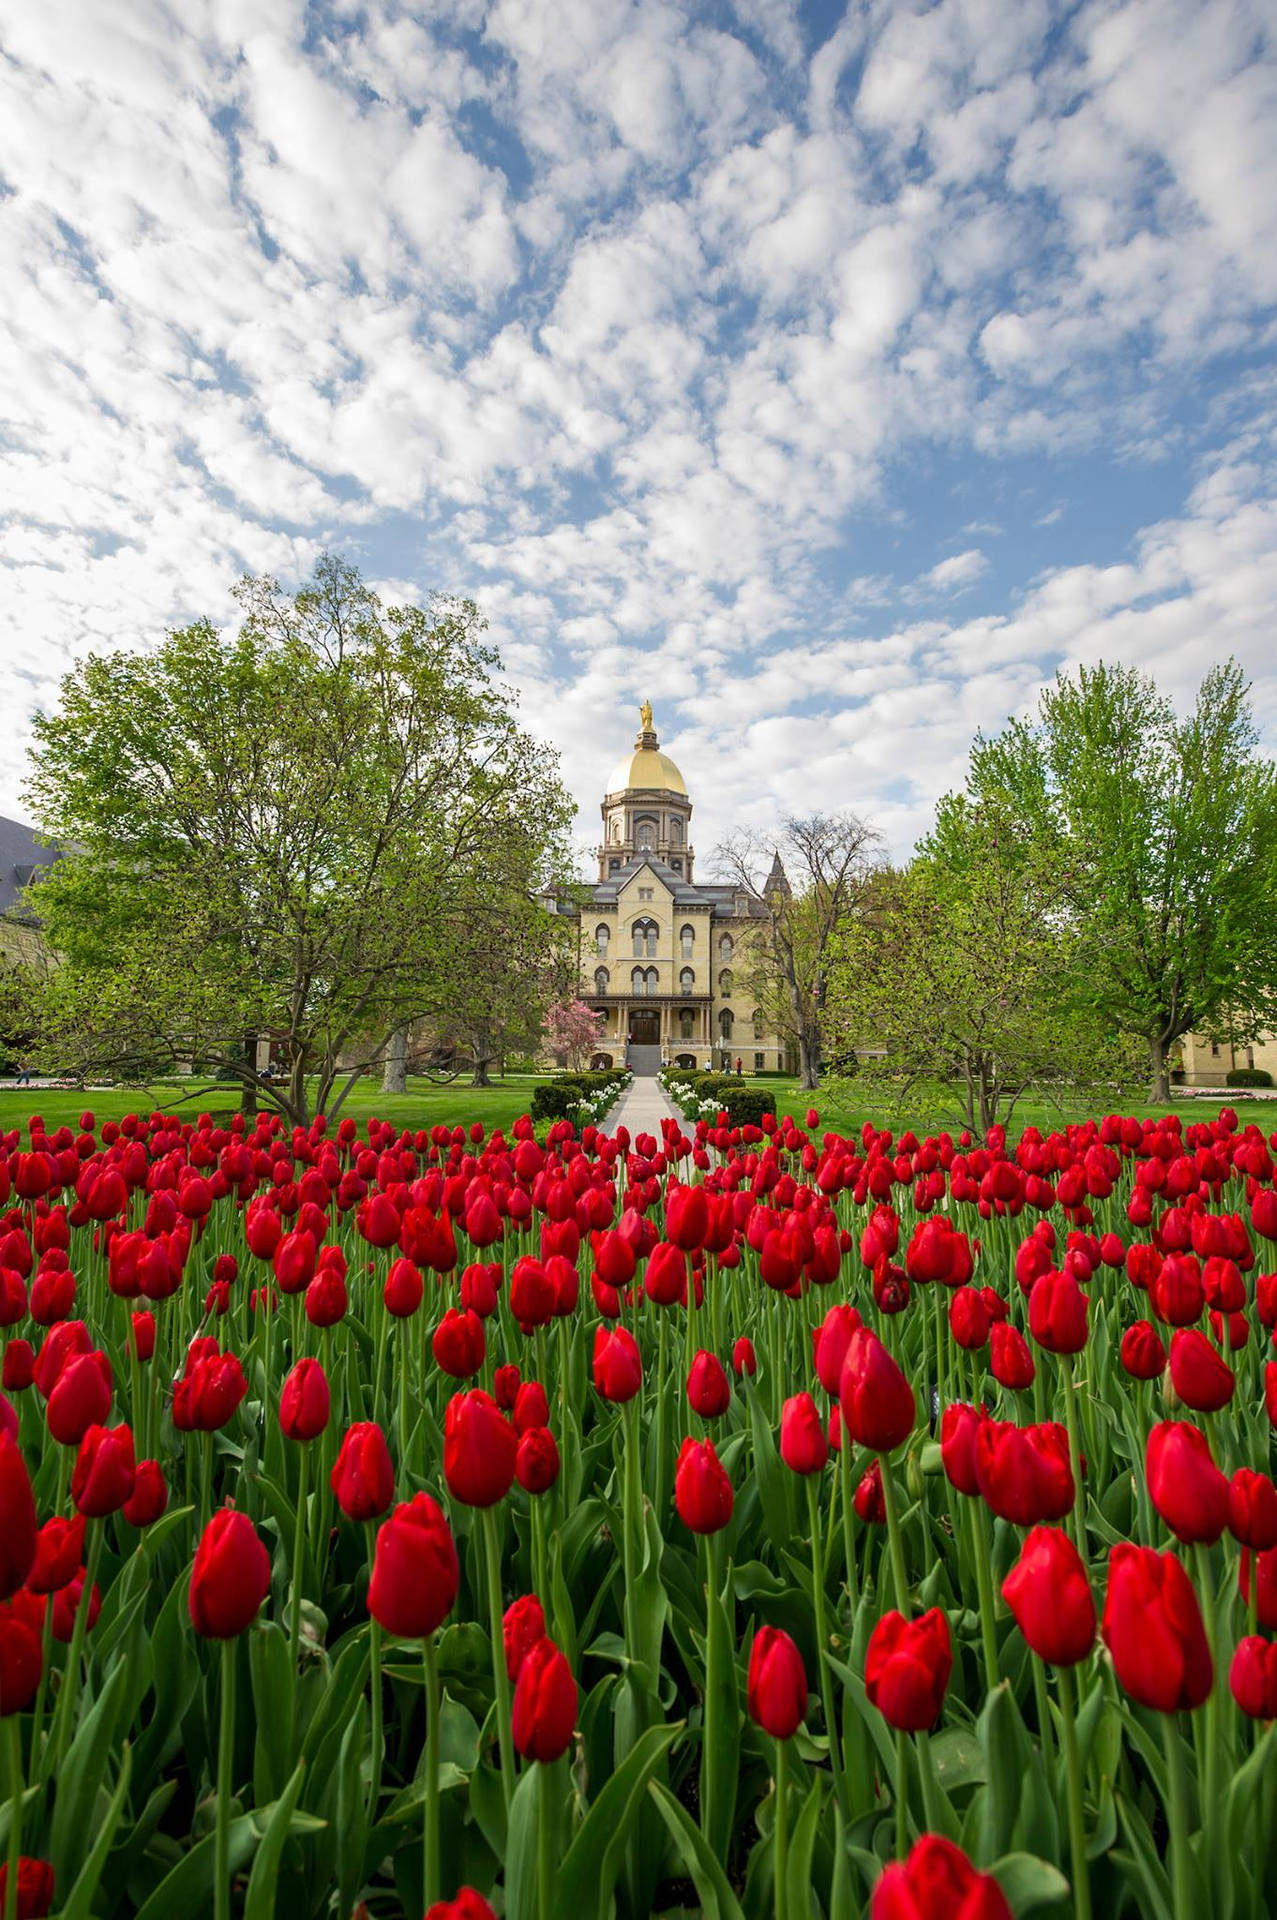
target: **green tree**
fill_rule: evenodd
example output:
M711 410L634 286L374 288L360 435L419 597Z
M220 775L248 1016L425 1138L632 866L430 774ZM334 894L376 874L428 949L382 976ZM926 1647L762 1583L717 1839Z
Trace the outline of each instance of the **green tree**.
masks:
M334 1114L359 1074L381 1064L397 1031L444 1014L458 985L457 932L518 910L545 918L538 896L569 870L565 836L572 812L553 755L518 727L474 606L454 600L385 609L351 566L325 555L310 582L289 596L271 578L245 579L235 592L244 617L233 635L202 621L170 634L154 652L91 656L63 681L58 709L39 718L27 797L44 832L76 848L33 888L33 904L60 959L43 1007L49 1049L96 1072L138 1056L240 1081L256 1098L256 1038L268 1036L287 1078L259 1095L299 1122L315 1107Z
M1028 1087L1078 1088L1129 1074L1129 1061L1099 1023L1085 996L1083 945L1070 925L1059 863L1001 810L952 794L940 802L934 827L907 868L876 874L859 911L842 925L835 945L826 1015L831 1038L862 1059L865 1072L890 1078L903 1097L915 1083L940 1081L954 1090L954 1118L982 1133L1008 1118Z
M799 1058L800 1086L809 1090L818 1087L825 1046L825 1007L831 954L839 930L855 912L875 868L880 838L864 820L849 814L783 817L775 841L742 831L731 836L717 849L717 867L728 877L757 923L757 936L750 944L741 970L754 1004L795 1042Z
M1228 1027L1238 1039L1248 1039L1277 1020L1277 778L1272 764L1258 755L1247 683L1231 660L1207 673L1190 714L1182 720L1148 674L1103 665L1060 676L1043 694L1036 719L1012 724L993 741L976 736L969 787L974 796L1004 808L1058 866L1069 919L1084 941L1086 992L1102 1024L1140 1038L1148 1052L1154 1100L1169 1098L1167 1056L1183 1035Z

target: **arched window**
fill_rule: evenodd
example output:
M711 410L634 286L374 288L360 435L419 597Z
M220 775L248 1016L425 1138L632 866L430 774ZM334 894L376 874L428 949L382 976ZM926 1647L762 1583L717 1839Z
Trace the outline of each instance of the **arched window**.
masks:
M721 963L729 963L734 957L734 940L729 933L724 932L719 938L718 947L718 956Z
M721 1037L724 1042L730 1042L733 1034L733 1015L730 1009L723 1008L719 1016L719 1024Z
M764 1022L762 1012L756 1009L752 1015L753 1039L760 1042L764 1036Z
M658 970L650 967L646 972L646 992L650 995L656 995L659 991L659 979Z
M643 969L636 966L632 971L631 978L631 991L636 996L643 996L646 991L646 976Z
M656 830L655 823L649 819L642 819L637 823L636 844L640 851L649 851L654 849L656 845Z
M693 926L685 923L680 930L681 955L682 959L690 961L694 954L694 943L695 931Z
M637 958L643 957L656 958L658 947L658 925L654 920L642 919L634 922L632 931L633 945L633 956Z
M679 983L681 993L690 994L695 991L695 978L693 968L683 968L680 973Z
M684 1008L679 1011L679 1037L683 1040L691 1040L694 1036L694 1022L695 1018L694 1009Z
M601 960L606 960L608 956L610 933L609 927L604 923L600 923L595 930L596 955Z
M615 843L620 843L622 836L622 823L619 816L613 816L611 824L611 840Z
M725 996L730 996L733 991L733 976L730 970L725 969L719 973L718 983L720 993Z
M676 817L670 819L669 828L669 836L670 844L674 846L682 845L682 821Z
M603 996L608 992L610 977L608 969L604 967L600 967L595 970L594 979L596 993Z

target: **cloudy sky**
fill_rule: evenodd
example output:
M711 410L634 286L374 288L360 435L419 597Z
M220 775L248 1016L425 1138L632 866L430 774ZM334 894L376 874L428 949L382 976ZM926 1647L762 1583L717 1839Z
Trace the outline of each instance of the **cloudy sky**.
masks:
M631 740L643 694L697 801L694 840L704 854L734 821L764 827L780 807L854 807L906 851L939 791L960 781L971 732L1025 708L1058 667L1101 657L1142 664L1183 699L1213 659L1232 652L1250 671L1267 744L1277 749L1277 25L1270 0L862 0L847 6L777 0L449 0L434 7L256 0L0 0L0 495L0 811L19 812L28 716L90 647L144 645L199 614L230 622L229 585L245 569L298 581L325 546L352 557L392 600L457 590L481 602L530 726L558 745L590 841L606 772Z

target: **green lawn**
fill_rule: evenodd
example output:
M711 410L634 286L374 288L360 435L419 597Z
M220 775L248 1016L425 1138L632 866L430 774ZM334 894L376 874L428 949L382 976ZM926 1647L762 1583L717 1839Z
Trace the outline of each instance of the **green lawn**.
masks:
M915 1087L902 1102L876 1088L857 1094L853 1083L838 1082L812 1093L801 1090L795 1077L761 1082L776 1092L777 1110L801 1118L811 1106L820 1113L821 1128L845 1134L858 1133L863 1121L901 1133L909 1128L921 1135L947 1128L956 1136L962 1126L958 1096L941 1085ZM1017 1102L1008 1130L1015 1135L1032 1123L1044 1133L1108 1110L1143 1118L1159 1115L1164 1109L1143 1099L1128 1099L1115 1093L1106 1101L1063 1102L1027 1095ZM1225 1104L1236 1111L1241 1126L1254 1122L1268 1135L1277 1130L1277 1101L1247 1099L1224 1089L1216 1099L1172 1097L1171 1107L1185 1122L1212 1119Z
M371 1115L417 1129L441 1123L453 1126L480 1120L488 1131L498 1127L508 1130L514 1120L528 1111L533 1089L546 1075L512 1074L486 1088L471 1087L465 1077L444 1086L425 1079L409 1078L409 1092L400 1096L383 1095L374 1082L358 1083L340 1111L362 1123ZM148 1113L157 1109L193 1119L199 1112L232 1109L237 1103L235 1089L228 1087L192 1098L188 1095L208 1083L191 1082L188 1086L170 1082L148 1087L78 1091L58 1091L39 1088L0 1088L0 1131L23 1125L32 1113L39 1113L50 1130L64 1122L74 1127L85 1108L91 1109L98 1120L118 1119L131 1112Z

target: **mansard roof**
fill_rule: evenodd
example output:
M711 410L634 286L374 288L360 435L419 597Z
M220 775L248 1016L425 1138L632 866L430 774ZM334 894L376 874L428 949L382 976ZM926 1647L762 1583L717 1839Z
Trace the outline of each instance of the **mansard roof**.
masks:
M617 906L622 891L645 867L673 898L676 905L710 912L719 916L759 918L766 911L752 899L747 899L743 917L737 908L738 890L730 884L693 884L677 873L665 862L646 853L630 859L615 873L592 885L590 894L593 907L604 909Z

